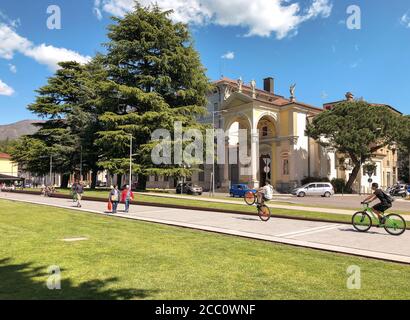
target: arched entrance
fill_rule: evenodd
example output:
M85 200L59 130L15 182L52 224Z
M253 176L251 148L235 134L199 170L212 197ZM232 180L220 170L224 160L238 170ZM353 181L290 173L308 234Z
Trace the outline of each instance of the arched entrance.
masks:
M257 128L259 133L259 160L258 177L260 182L260 186L265 185L267 179L270 180L271 184L275 186L276 182L276 172L277 168L276 153L276 144L277 132L275 124L276 123L276 119L269 115L265 115L260 118Z
M241 158L239 143L239 132L244 129L246 133L247 147L246 154L250 155L250 142L251 124L249 118L244 114L239 114L230 119L226 122L225 131L227 133L226 152L224 170L224 180L229 182L230 184L243 183L249 183L251 180L250 164L244 164L244 159Z

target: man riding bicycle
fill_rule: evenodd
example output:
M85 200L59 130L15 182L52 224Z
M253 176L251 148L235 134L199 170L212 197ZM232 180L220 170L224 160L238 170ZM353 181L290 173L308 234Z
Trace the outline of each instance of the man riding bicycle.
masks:
M271 185L269 180L266 180L265 186L259 189L256 194L258 200L258 204L260 205L264 204L265 201L269 201L273 199L273 186Z
M372 190L375 192L363 201L363 204L368 204L378 199L380 200L380 203L376 204L372 209L374 213L378 216L380 223L383 224L385 223L385 219L383 215L386 211L392 207L392 201L390 197L381 189L377 183L373 183L372 186Z

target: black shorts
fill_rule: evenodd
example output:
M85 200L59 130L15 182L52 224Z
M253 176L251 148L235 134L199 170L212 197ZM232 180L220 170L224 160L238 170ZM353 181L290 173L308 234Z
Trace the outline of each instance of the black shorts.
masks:
M383 213L392 207L392 204L388 203L380 203L376 205L372 208L375 210L379 212L382 212Z

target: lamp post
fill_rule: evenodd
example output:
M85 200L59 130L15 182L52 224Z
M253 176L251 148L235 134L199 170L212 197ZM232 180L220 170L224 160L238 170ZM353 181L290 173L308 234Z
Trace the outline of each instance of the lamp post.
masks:
M130 144L129 161L129 186L132 191L132 162L133 152L132 154L133 148L133 135L131 134L129 134L130 140Z
M227 110L218 110L216 111L212 111L212 115L213 133L213 155L214 155L213 159L212 178L212 196L214 196L215 192L215 115L219 115L227 112ZM225 161L226 162L226 158ZM226 165L226 163L224 164Z
M53 182L52 179L52 173L53 161L53 157L54 156L50 155L50 174L49 172L50 176L50 186L51 186Z
M83 181L83 161L82 146L80 146L80 181Z

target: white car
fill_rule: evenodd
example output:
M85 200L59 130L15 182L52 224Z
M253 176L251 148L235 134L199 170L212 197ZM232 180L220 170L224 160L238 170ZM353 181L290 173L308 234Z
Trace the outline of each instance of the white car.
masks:
M319 182L315 183L310 183L303 186L299 188L293 189L292 194L297 196L300 197L311 196L315 196L330 197L335 194L334 189L331 183L323 182Z

